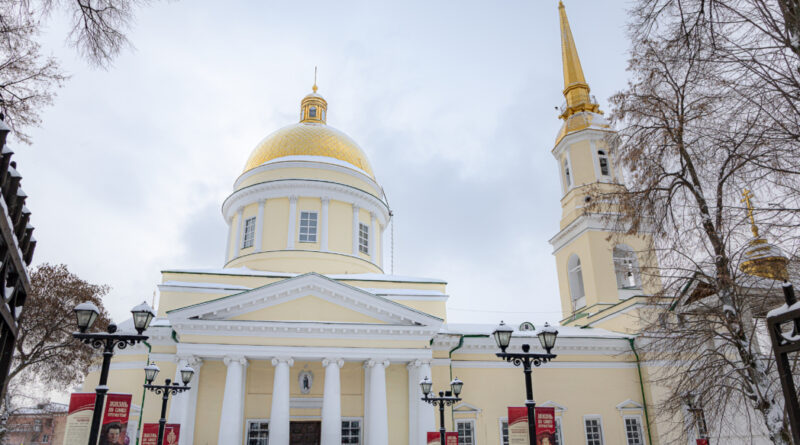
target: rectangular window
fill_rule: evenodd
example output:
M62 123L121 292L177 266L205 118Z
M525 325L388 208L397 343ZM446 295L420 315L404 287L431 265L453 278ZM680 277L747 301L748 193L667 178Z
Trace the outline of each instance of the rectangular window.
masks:
M256 217L252 217L245 220L243 240L242 248L253 247L254 243L255 233Z
M627 441L627 445L643 445L644 443L641 425L641 419L638 417L625 417L624 419L626 436Z
M302 211L300 221L300 230L299 241L304 242L313 243L317 242L317 226L318 216L317 212Z
M359 222L359 251L365 254L369 254L369 226Z
M361 438L361 420L342 420L342 444L361 444L360 438Z
M586 445L603 445L602 433L602 429L601 422L599 418L585 418Z
M474 421L470 420L456 420L458 436L458 445L475 445L475 440Z
M500 434L501 432L501 445L509 445L508 424L507 420L501 420L500 429L501 429Z
M555 444L553 445L560 445L564 444L563 437L561 419L561 417L556 417L556 425Z
M572 183L572 182L569 165L568 160L565 158L563 162L565 181L567 188L571 187Z
M248 422L247 437L246 441L247 445L268 445L269 433L269 425L267 421L250 420Z

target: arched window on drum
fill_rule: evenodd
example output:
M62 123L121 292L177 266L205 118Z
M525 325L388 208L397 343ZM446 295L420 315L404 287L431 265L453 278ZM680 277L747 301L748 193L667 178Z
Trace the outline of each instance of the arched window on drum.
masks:
M613 250L613 258L618 289L623 290L641 290L641 275L636 253L631 247L623 244L618 244ZM621 298L624 296L620 294Z
M584 286L580 258L574 254L569 257L567 265L568 273L568 281L571 300L573 310L580 309L586 305L585 291Z
M604 150L598 150L597 153L600 172L602 176L610 176L610 172L609 161L607 154Z

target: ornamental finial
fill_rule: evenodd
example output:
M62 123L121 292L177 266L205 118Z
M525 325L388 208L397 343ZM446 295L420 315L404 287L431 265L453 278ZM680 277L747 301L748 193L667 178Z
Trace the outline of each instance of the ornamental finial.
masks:
M755 238L759 238L759 233L758 228L755 222L752 202L751 200L754 196L752 192L745 188L742 193L743 197L744 198L740 201L746 204L748 216L750 220L751 224L751 230Z
M316 93L318 89L317 84L317 68L315 65L314 83L312 87L313 92Z

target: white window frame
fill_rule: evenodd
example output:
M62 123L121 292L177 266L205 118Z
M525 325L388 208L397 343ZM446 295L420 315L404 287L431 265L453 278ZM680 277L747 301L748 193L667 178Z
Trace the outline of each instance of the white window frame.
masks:
M587 420L597 420L600 428L600 441L601 441L600 445L605 445L606 441L604 436L605 430L602 420L602 415L591 414L593 415L587 415L583 416L583 428L584 441L586 445L590 445L589 443L589 439L587 435L586 424Z
M568 290L569 288L570 301L572 305L573 312L586 306L586 288L582 272L583 269L579 255L573 253L568 258L567 264ZM577 258L577 264L572 266L570 264L573 257ZM582 294L576 298L574 294L578 293L578 285L582 291Z
M502 417L498 419L499 433L499 444L502 445L508 445L508 442L503 440L503 424L506 424L506 429L508 433L508 418L506 417ZM508 441L508 434L506 438Z
M471 425L472 437L472 441L471 445L477 445L477 435L476 424L475 419L455 419L455 431L458 432L458 423L468 423ZM460 435L459 438L460 440Z
M245 437L244 441L246 445L249 445L249 441L250 439L249 435L250 431L250 425L253 423L266 423L268 426L268 436L267 441L269 444L269 429L270 419L256 418L246 419Z
M623 423L623 433L626 445L629 445L627 434L627 426L626 422L629 418L637 421L639 429L639 434L642 441L642 445L647 445L646 437L644 433L644 427L641 415L622 415Z
M595 151L597 158L597 164L599 173L599 177L605 179L610 178L611 174L611 170L610 159L608 154L606 150L602 149L599 149ZM605 160L607 173L603 173L602 162L603 158Z
M562 172L562 176L564 185L564 190L565 194L573 188L575 182L574 179L574 172L572 168L569 152L567 152L561 162L559 167ZM569 174L566 173L569 172Z
M558 441L558 445L565 445L564 438L563 439L562 420L562 416L557 415L555 416L556 432L556 437Z
M358 238L358 251L363 254L368 255L370 250L369 239L369 225L359 222ZM362 237L362 232L367 235L364 237Z
M243 231L242 236L242 249L253 247L255 242L255 237L257 218L255 216L244 219ZM248 225L252 222L251 230L248 232Z
M300 220L298 228L298 242L303 243L316 243L318 242L319 218L319 214L317 211L307 210L300 210ZM303 225L303 214L309 214L307 221L311 221L310 216L311 214L315 215L314 219L315 225L314 223L313 240L311 231L305 234L302 233ZM306 240L301 239L303 235L306 235Z
M363 417L343 417L341 418L342 422L347 421L358 421L359 423L359 440L358 445L363 445L364 443L364 428L365 426Z

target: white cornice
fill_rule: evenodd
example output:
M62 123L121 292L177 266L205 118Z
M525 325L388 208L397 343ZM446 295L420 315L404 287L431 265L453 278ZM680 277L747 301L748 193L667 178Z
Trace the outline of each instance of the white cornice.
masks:
M350 164L342 165L335 163L337 159L319 156L319 160L313 160L311 156L286 156L288 157L277 158L245 172L235 182L234 189L238 188L243 181L252 176L263 172L287 168L311 168L338 172L343 173L365 182L377 191L382 189L377 182L366 173L354 166L350 166Z
M560 337L552 353L566 355L609 355L614 356L630 352L630 347L627 338ZM453 352L457 354L493 354L500 351L492 337L472 337L464 338L462 346ZM434 340L432 348L438 351L450 351L459 345L460 340L459 336L447 336L437 335ZM514 337L507 351L512 352L521 352L521 345L527 341L533 352L544 352L539 343L537 338L519 339Z
M396 340L412 340L429 341L435 334L439 327L398 325L343 323L305 322L245 321L221 320L201 320L189 319L175 322L175 330L181 335L249 337L302 338L352 339L361 340L367 339Z
M389 211L388 204L378 197L355 187L333 182L317 180L295 179L284 179L260 183L243 188L232 193L223 203L222 212L226 221L230 221L232 217L240 208L266 199L285 198L293 196L304 197L326 198L350 203L376 214L381 225L385 227L389 219Z
M604 130L593 128L586 128L586 129L571 133L563 137L555 147L550 151L556 159L560 159L562 153L567 147L576 143L588 140L604 140L608 134L616 132L612 129Z
M558 253L561 249L569 244L575 239L586 232L590 231L615 232L613 222L608 221L608 214L594 213L590 213L581 215L560 231L552 238L549 241L553 248L553 254Z
M340 358L347 362L354 362L370 360L388 360L393 363L405 363L416 360L431 360L431 349L389 348L357 348L323 347L271 346L219 344L178 344L178 354L190 354L206 359L221 359L228 355L240 355L250 360L269 360L276 357L290 357L296 361L320 361L330 357Z

